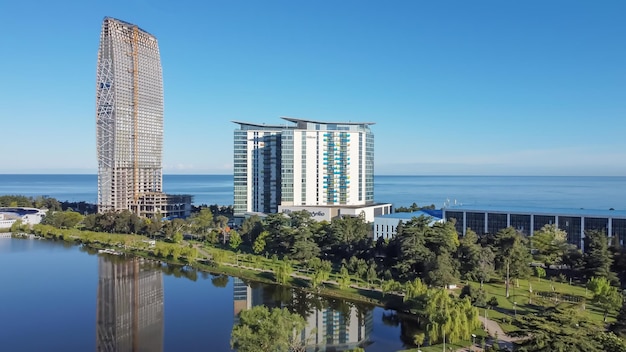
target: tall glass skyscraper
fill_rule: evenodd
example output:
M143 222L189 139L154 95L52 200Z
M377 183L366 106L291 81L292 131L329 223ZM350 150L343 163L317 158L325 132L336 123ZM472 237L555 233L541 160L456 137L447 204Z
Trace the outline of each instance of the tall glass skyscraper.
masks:
M96 89L96 120L98 167L98 208L100 212L134 209L139 212L140 197L145 194L159 194L162 190L163 97L162 68L157 40L154 36L135 25L116 19L107 17L103 21L98 55Z
M96 89L96 128L98 167L98 212L129 210L141 216L186 217L191 213L191 195L167 195L162 192L163 99L163 83L159 49L156 37L135 25L117 19L106 17L103 22L98 55Z
M370 128L371 122L328 122L282 117L288 123L284 125L271 125L233 121L241 127L234 132L234 208L235 216L241 216L248 212L275 213L281 207L321 206L328 207L342 206L355 207L374 204L374 186L373 182L374 162L374 137Z

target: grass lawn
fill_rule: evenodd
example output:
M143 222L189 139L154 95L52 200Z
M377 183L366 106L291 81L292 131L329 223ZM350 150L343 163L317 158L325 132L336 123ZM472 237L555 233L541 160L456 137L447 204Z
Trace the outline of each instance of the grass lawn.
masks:
M471 345L471 341L462 341L452 344L447 342L445 352L452 351L456 351L463 348L467 349ZM422 352L444 352L443 344L438 344L430 346L424 346L419 348ZM411 349L403 350L398 352L417 352L418 348L413 348Z
M602 322L603 320L603 312L599 309L591 304L592 294L583 287L566 283L557 282L553 282L543 279L540 281L536 278L529 279L511 280L512 284L510 287L510 297L506 298L506 291L505 284L501 282L484 283L484 288L486 292L487 300L495 296L498 302L498 306L495 310L491 309L487 309L487 317L499 322L504 331L509 332L516 328L508 323L517 314L527 314L536 312L543 306L554 305L556 302L554 298L542 297L541 294L553 294L557 296L558 302L564 302L573 306L580 306L584 301L586 310L592 320ZM473 282L469 283L474 287L478 287L480 283ZM480 309L481 316L484 316L484 309ZM614 317L609 316L609 321L614 320Z

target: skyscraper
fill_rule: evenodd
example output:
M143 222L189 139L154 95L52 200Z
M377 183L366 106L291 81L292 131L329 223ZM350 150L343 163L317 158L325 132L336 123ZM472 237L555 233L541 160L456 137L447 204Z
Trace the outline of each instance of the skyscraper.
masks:
M368 221L373 221L373 216L391 213L391 204L374 204L374 137L370 127L373 123L367 122L328 122L282 117L288 123L284 125L270 125L233 121L241 127L234 132L234 216L243 216L247 212L259 212L268 213L307 210L318 220L327 220L340 215L360 215L363 211Z
M177 200L185 204L185 199L173 199L162 193L163 98L162 71L158 43L155 37L136 25L107 16L103 21L98 55L96 89L96 129L98 164L98 211L103 212L108 211L131 210L137 214L146 215L167 212L167 204Z

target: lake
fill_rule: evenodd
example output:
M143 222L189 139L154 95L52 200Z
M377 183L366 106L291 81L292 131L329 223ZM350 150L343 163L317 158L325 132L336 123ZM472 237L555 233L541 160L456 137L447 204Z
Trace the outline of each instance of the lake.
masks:
M0 238L0 332L1 350L14 352L23 351L193 351L230 351L230 332L240 310L261 304L271 307L286 307L305 316L307 321L306 335L312 351L343 351L358 344L364 346L367 352L388 352L410 347L404 343L415 329L415 322L408 318L402 320L394 311L338 299L331 299L275 285L264 285L222 275L203 273L136 258L98 254L88 248L55 241Z

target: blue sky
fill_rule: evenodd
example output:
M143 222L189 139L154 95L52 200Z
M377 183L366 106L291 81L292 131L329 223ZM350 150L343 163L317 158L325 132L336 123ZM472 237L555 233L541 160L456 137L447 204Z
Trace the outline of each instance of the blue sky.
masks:
M0 0L0 49L0 173L95 173L97 169L95 139L95 71L102 18L109 15L138 25L158 37L162 59L165 100L164 173L231 173L233 120L274 123L286 116L325 120L375 121L376 174L447 175L626 175L626 1L415 1L270 1L160 1L150 0L14 1Z

